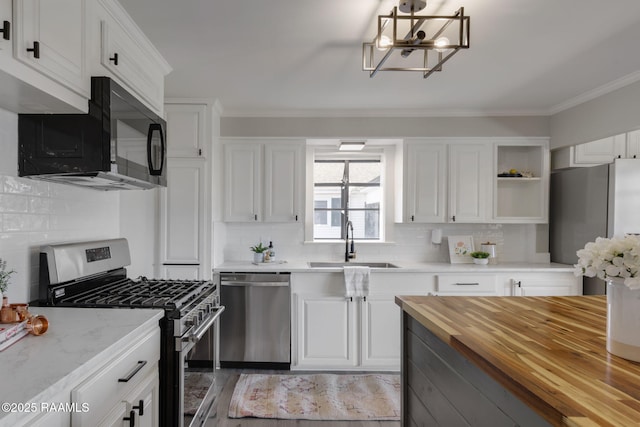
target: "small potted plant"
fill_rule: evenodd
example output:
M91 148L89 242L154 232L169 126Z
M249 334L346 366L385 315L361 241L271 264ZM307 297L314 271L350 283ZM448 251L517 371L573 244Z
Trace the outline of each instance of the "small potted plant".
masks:
M471 258L472 257L475 264L484 265L488 264L488 259L490 255L490 253L482 251L477 251L470 253Z
M7 262L1 259L0 260L0 301L4 302L3 298L6 298L6 291L8 287L10 277L14 272L13 270L7 271L6 268Z
M258 245L250 247L250 251L254 252L254 257L253 262L256 263L260 263L264 261L265 250L266 252L268 248L268 247L263 245L262 245L261 241Z

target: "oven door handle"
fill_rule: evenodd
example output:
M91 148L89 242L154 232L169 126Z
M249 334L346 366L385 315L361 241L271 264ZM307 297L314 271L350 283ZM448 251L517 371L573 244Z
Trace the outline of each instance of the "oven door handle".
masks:
M199 341L204 335L207 331L218 319L222 313L225 309L225 306L218 306L216 314L209 319L186 337L182 339L185 342L191 342L195 343Z

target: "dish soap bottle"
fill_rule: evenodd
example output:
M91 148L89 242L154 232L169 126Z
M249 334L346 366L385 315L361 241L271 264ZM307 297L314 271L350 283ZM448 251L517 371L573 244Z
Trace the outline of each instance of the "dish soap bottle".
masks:
M275 261L275 252L272 241L269 242L268 250L270 258L272 262Z

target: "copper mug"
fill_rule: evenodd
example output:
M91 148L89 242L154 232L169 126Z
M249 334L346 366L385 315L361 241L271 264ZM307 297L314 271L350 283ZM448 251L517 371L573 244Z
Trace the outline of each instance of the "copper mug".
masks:
M48 329L49 323L45 316L39 315L30 316L27 320L26 328L31 334L36 335L41 335L45 333Z

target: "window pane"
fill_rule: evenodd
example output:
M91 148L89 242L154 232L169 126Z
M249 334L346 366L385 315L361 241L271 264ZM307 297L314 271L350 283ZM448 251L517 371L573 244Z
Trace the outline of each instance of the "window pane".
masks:
M345 163L342 161L338 162L316 162L314 166L314 183L341 183L343 179Z
M320 211L316 210L314 213L314 238L319 239L341 239L341 210L335 211ZM314 208L331 208L335 207L341 209L341 186L328 186L326 187L314 187Z
M382 195L380 187L363 187L349 186L349 209L360 208L364 208L368 204L380 203L381 201Z
M324 224L320 223L314 223L314 239L341 239L341 225L334 226L325 222ZM326 210L324 214L327 214ZM340 213L337 214L340 216Z
M340 197L336 198L331 198L331 208L339 210L331 211L331 225L334 227L342 227L342 211L343 211L341 202L342 202Z
M353 224L354 230L354 235L356 239L375 239L379 238L379 210L357 210L355 211L350 211L349 217Z
M316 210L314 212L314 224L327 224L327 219L328 213L325 209L320 211ZM320 200L314 202L314 207L317 208L327 208L327 204L328 204L326 200Z
M380 183L381 167L380 162L366 162L362 163L358 162L350 162L349 167L349 181L352 183Z

